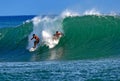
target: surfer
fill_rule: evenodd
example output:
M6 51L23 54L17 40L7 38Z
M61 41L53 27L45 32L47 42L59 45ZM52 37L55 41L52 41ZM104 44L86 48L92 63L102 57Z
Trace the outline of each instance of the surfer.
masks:
M31 40L34 39L35 39L34 43L34 47L32 48L36 48L36 46L39 42L40 39L39 38L37 35L33 34L33 38L32 36Z
M53 39L56 40L62 36L64 34L62 32L56 31L57 32L53 35Z
M55 34L58 39L60 37L64 34L62 32L56 31L56 34Z
M55 33L53 36L53 40L57 40L58 39Z

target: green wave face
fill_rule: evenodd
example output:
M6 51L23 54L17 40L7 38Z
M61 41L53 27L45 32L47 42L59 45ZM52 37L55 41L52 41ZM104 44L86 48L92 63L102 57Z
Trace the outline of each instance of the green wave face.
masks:
M64 19L63 22L63 28L65 36L64 37L61 41L62 47L64 48L65 52L64 57L62 58L69 59L85 59L94 58L109 57L117 55L119 55L120 51L120 19L119 17L107 16L101 17L103 16L82 16L80 17L69 17Z
M15 28L4 28L0 29L0 49L3 51L13 50L18 49L25 49L26 45L27 45L28 39L27 39L29 34L32 30L32 26L33 28L32 23L27 23L22 25L21 25Z

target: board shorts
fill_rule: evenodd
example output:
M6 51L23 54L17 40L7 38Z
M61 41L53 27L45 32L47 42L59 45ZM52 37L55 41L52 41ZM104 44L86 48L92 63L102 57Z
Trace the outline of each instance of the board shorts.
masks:
M39 43L39 40L37 40L33 43Z

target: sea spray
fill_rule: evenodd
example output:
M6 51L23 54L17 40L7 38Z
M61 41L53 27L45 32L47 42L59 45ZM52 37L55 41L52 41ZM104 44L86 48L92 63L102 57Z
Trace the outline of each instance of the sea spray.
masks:
M27 49L28 47L28 49L32 47L33 45L33 41L31 41L29 40L31 36L33 35L31 34L35 34L34 33L40 37L40 41L42 41L39 43L43 43L50 47L47 43L49 41L50 43L51 38L52 40L53 35L56 31L60 31L63 32L62 26L61 22L62 24L62 18L57 17L51 18L46 16L42 18L43 17L38 16L38 17L33 18L33 23L34 27L33 25L33 30L29 36L29 39L28 38L29 41ZM46 34L48 39L48 35L45 33L44 32L44 31L48 33L49 34L49 38L47 41L46 36ZM55 45L51 46L54 47L54 46ZM51 42L52 44L52 41Z

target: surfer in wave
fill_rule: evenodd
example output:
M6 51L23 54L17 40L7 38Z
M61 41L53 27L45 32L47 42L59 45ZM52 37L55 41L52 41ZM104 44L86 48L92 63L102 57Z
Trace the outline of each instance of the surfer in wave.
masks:
M62 32L56 31L56 32L53 36L53 40L56 40L60 38L63 34Z
M32 48L36 48L37 43L38 44L40 40L38 36L34 34L33 33L33 37L31 38L32 39L30 40L35 39L34 43L34 47Z

